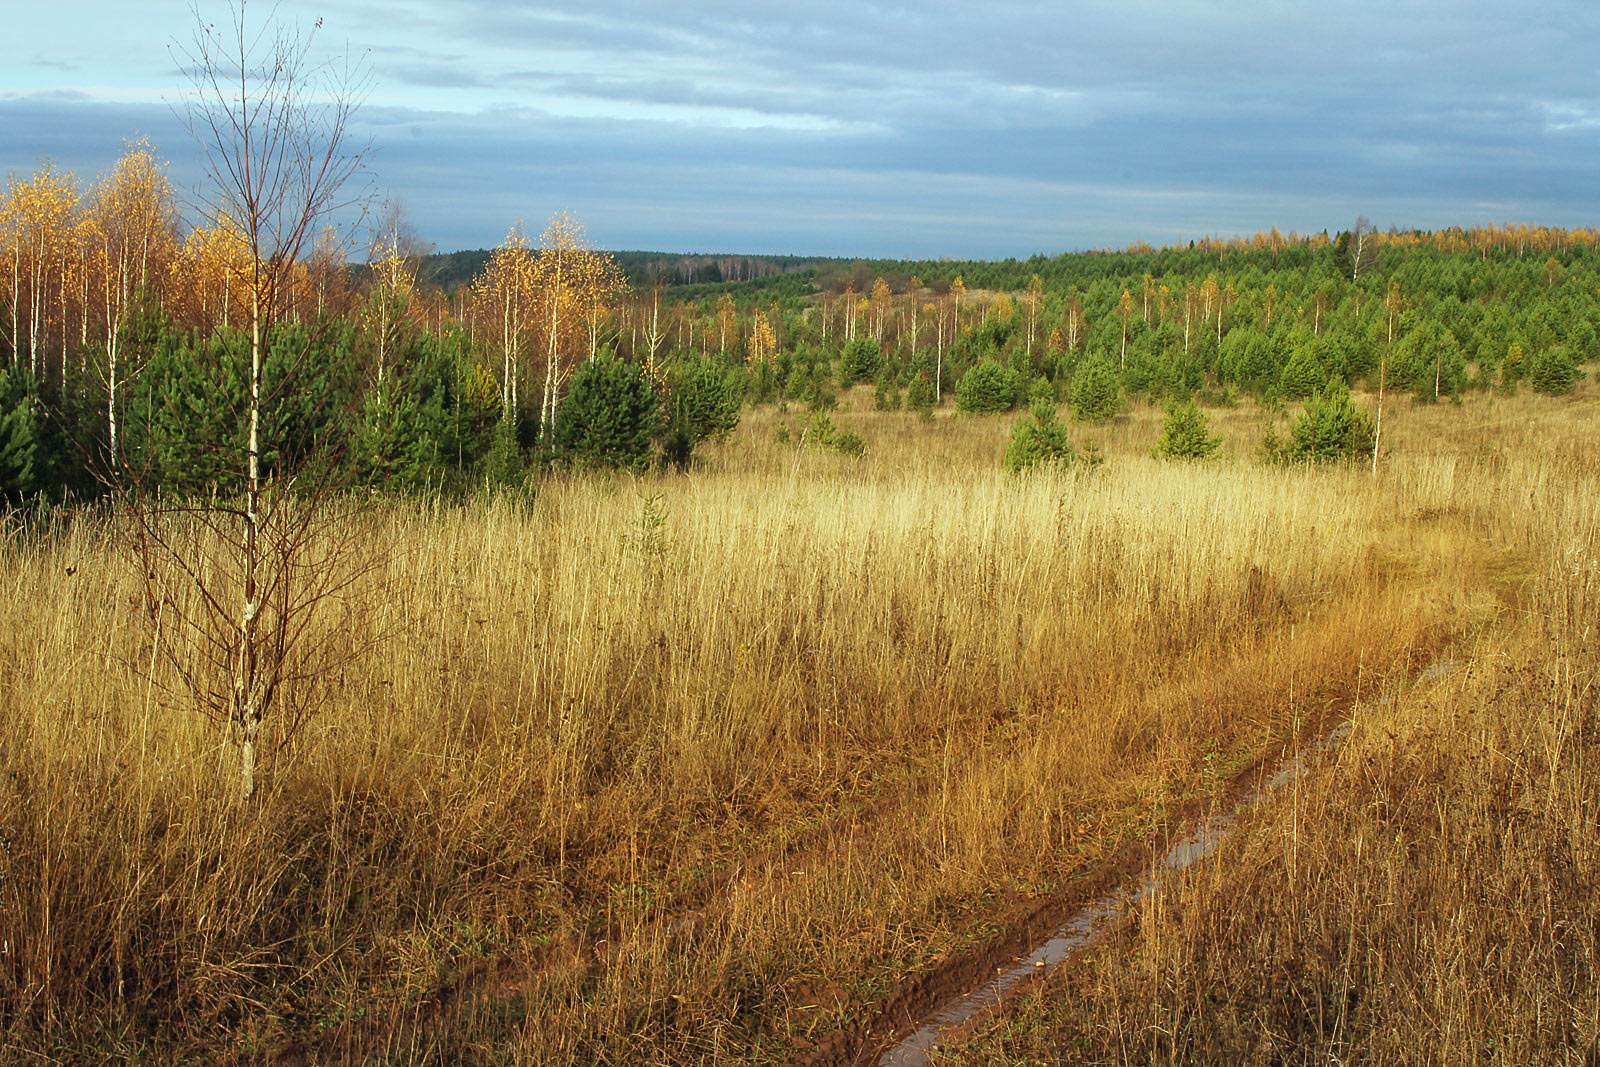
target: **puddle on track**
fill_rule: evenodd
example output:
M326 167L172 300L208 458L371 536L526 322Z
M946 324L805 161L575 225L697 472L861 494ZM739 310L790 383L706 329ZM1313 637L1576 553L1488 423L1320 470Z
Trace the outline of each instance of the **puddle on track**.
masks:
M971 1022L1000 1007L1021 986L1052 971L1077 950L1089 945L1117 924L1130 906L1159 890L1164 879L1211 856L1227 830L1241 817L1305 774L1308 769L1339 749L1350 734L1352 723L1344 720L1324 737L1287 759L1261 787L1240 799L1230 810L1213 814L1189 835L1171 846L1158 864L1135 881L1120 886L1077 911L1031 952L975 989L946 1001L923 1019L916 1030L879 1056L879 1067L923 1067L952 1037L963 1034ZM1433 663L1419 674L1420 680L1429 681L1454 673L1461 663L1455 659ZM1392 694L1378 701L1385 704L1394 701Z

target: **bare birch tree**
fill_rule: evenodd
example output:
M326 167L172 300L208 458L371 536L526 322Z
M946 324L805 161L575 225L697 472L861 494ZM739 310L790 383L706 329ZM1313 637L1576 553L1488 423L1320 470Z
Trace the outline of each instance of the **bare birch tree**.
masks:
M226 22L210 23L198 13L191 43L174 45L173 53L192 81L181 113L201 149L208 184L197 205L207 227L237 233L244 254L233 262L230 287L241 293L248 333L246 390L240 415L244 447L237 459L237 482L220 487L214 499L175 518L151 508L145 495L126 485L136 550L150 577L152 614L172 610L180 627L198 636L199 653L178 652L169 642L168 656L201 706L226 721L239 748L240 795L247 801L256 791L264 724L284 705L297 706L286 691L315 675L316 665L306 654L316 612L354 572L328 565L351 536L335 532L325 512L332 494L289 490L294 471L263 469L263 457L282 443L263 439L264 411L296 384L296 376L315 343L309 341L270 384L264 380L265 353L276 317L288 307L311 240L324 225L365 201L366 191L358 181L366 147L351 145L351 122L369 88L369 74L358 61L317 61L311 51L321 20L309 31L251 18L247 0L236 0ZM169 582L190 582L191 595L180 595Z

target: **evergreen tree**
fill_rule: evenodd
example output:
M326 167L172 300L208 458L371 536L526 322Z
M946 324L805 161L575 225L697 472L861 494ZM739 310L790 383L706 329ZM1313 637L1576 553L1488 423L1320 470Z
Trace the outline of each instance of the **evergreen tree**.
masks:
M1011 410L1017 406L1022 379L1015 370L992 359L986 359L964 373L957 385L956 393L958 409L975 414L990 414Z
M1122 402L1119 383L1115 372L1106 356L1098 351L1080 361L1073 379L1071 400L1075 418L1082 421L1106 421L1112 418L1121 410Z
M1154 449L1154 455L1159 458L1198 459L1210 457L1220 445L1220 438L1210 435L1208 418L1191 399L1170 406L1163 422L1162 435Z
M1034 469L1042 465L1069 465L1074 459L1074 453L1068 441L1065 429L1058 419L1055 402L1041 398L1032 404L1030 414L1018 420L1013 429L1013 435L1004 457L1004 465L1009 472L1018 473Z
M676 363L668 377L668 391L664 405L668 414L662 440L662 456L667 465L681 470L688 467L695 448L700 442L713 437L723 438L738 425L742 403L742 381L738 373L704 360L686 358Z
M1582 373L1572 350L1564 345L1545 349L1527 363L1527 378L1530 385L1539 392L1548 395L1561 395L1571 392Z
M901 397L895 382L891 368L885 365L879 372L875 381L874 392L874 406L877 411L895 411L901 408Z
M203 343L172 328L162 333L130 395L129 462L147 488L158 484L170 493L191 497L240 491L245 474L237 459L244 450L249 421L242 416L249 404L249 337L238 330L220 329ZM315 337L301 324L286 324L274 330L263 346L260 465L263 476L306 469L308 462L334 466L359 417L353 366L345 329L327 327Z
M1567 346L1573 353L1575 362L1580 365L1595 361L1600 355L1600 337L1598 337L1593 323L1585 318L1578 318L1572 325L1567 334Z
M557 409L553 443L558 457L568 464L586 467L612 467L641 471L648 466L659 415L659 405L655 390L641 368L605 354L585 362L573 374L568 394Z
M483 458L481 467L484 479L492 486L511 487L521 482L526 472L526 464L514 420L497 418L493 426L491 443Z
M1307 405L1303 414L1291 427L1291 435L1285 454L1288 459L1307 462L1329 462L1339 460L1354 460L1370 455L1374 441L1374 425L1372 415L1354 404L1348 388L1339 383L1329 382Z
M1503 388L1510 392L1515 392L1517 386L1524 375L1526 368L1524 350L1521 344L1513 342L1507 350L1500 368L1500 379Z
M1396 354L1395 371L1397 381L1412 391L1418 400L1457 395L1466 384L1466 365L1455 337L1442 323L1430 318L1415 325L1400 343Z
M675 363L667 379L667 406L694 445L714 437L725 437L736 428L740 420L743 397L743 387L738 372L698 358L682 358Z
M846 387L859 382L871 381L878 370L881 359L881 355L878 342L870 336L857 336L846 345L840 359L840 384Z
M357 482L362 485L389 491L405 491L427 487L434 473L434 461L439 452L439 443L425 427L417 395L395 388L392 375L388 381L372 389L364 399L353 443L352 456Z
M914 411L929 418L936 403L936 391L932 381L926 374L917 374L908 385L905 399L908 410Z
M21 365L8 369L0 368L0 504L16 508L45 487L47 459L44 444L44 423L34 388Z
M147 489L157 486L178 497L199 497L214 489L226 492L244 476L235 459L245 440L239 413L244 407L248 382L240 367L248 353L249 338L237 330L220 329L205 343L171 329L163 332L142 373L129 391L130 416L127 439L127 463Z
M435 444L433 478L443 482L447 473L459 478L476 467L493 445L498 423L504 422L500 386L488 370L474 361L464 334L453 332L441 335L423 334L412 343L406 362L405 388L418 399L416 432L427 435Z
M1029 389L1028 401L1030 408L1034 405L1043 402L1053 406L1059 403L1059 396L1056 386L1045 376L1039 375L1033 381Z
M1295 348L1279 379L1279 394L1286 399L1302 399L1316 393L1328 379L1325 369L1318 360L1314 345L1307 343Z

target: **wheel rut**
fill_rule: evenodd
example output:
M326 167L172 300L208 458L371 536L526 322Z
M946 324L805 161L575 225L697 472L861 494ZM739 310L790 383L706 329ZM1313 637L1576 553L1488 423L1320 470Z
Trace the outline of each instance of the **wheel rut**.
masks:
M809 1067L875 1064L879 1067L924 1067L942 1050L975 1035L1006 1004L1029 991L1082 950L1112 932L1139 902L1163 889L1165 882L1212 855L1236 822L1336 756L1351 732L1358 705L1354 703L1324 723L1322 730L1275 762L1261 760L1235 777L1221 799L1180 812L1170 828L1150 841L1132 844L1091 872L1073 892L1012 917L1005 933L975 953L943 962L909 979L869 1021L837 1032L792 1062ZM1455 659L1438 659L1416 674L1424 682L1453 673L1461 664ZM1392 702L1392 694L1376 703Z

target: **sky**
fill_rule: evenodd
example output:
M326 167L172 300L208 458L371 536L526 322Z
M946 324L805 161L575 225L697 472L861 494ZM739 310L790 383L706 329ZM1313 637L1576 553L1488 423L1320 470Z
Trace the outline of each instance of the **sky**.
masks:
M253 0L244 12L252 27L271 19L311 35L315 55L356 57L372 76L355 128L376 198L395 201L418 234L441 251L496 246L515 222L535 236L558 210L572 213L598 248L926 258L999 258L1280 230L1339 231L1362 215L1382 229L1526 221L1559 226L1595 226L1600 176L1600 6L1588 0L1515 4L1485 0L1079 0L1071 3L698 0L604 0L556 5L509 0ZM44 160L92 182L138 137L148 137L186 198L204 198L202 155L181 117L192 90L184 61L200 17L222 26L235 17L225 2L63 0L15 7L5 17L9 57L0 70L0 175L28 176Z

